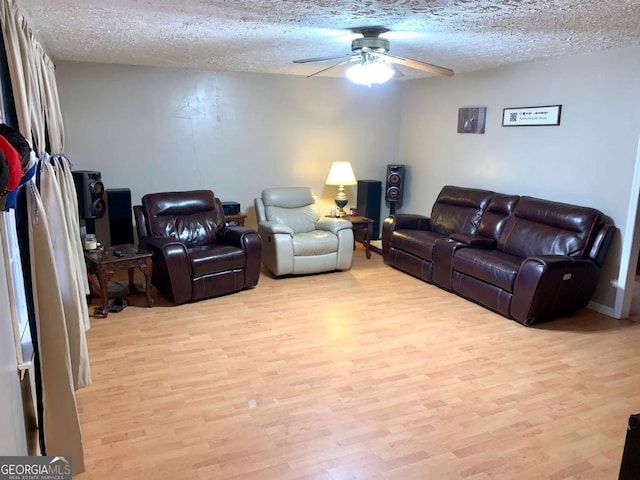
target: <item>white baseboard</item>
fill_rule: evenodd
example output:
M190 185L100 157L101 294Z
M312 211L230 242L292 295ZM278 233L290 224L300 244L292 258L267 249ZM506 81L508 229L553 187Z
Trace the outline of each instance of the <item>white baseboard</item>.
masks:
M586 308L591 309L599 313L601 313L612 318L616 318L619 319L614 308L606 306L602 304L590 301Z

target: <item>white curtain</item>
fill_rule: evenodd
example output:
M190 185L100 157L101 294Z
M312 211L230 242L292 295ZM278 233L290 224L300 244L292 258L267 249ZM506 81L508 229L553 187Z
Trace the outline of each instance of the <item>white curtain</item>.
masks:
M80 234L80 222L77 195L75 185L71 171L71 165L67 158L62 155L55 155L52 159L57 179L60 185L61 193L63 197L63 205L65 208L65 215L69 241L72 243L72 251L80 290L86 295L91 294L87 273L86 264L84 261L84 252ZM86 331L90 328L88 309L84 318Z
M57 220L49 224L48 229L61 297L70 355L71 368L73 383L75 389L87 386L91 383L91 379L85 333L86 328L85 317L88 317L88 309L85 298L85 292L77 278L78 274L73 257L72 243L69 238L62 191L53 165L57 162L43 161L41 165L41 176L39 189L46 214L48 218L53 218Z
M0 4L3 37L18 119L18 129L27 140L31 143L31 116L29 107L30 103L30 92L31 86L29 68L29 60L30 56L26 51L26 43L23 32L24 17L20 14L16 5L13 0L3 0Z
M50 148L50 152L54 154L63 152L64 144L64 128L62 114L60 107L56 80L55 79L55 66L43 51L42 73L43 83L42 87L43 103L45 110Z
M64 307L56 262L50 240L49 222L42 199L33 183L29 182L26 186L29 190L27 194L27 206L28 210L32 283L41 364L44 411L44 435L47 455L63 456L72 455L73 474L85 471L81 434L73 381L73 370Z
M19 131L30 143L40 161L41 179L39 192L32 180L26 184L29 227L29 246L36 321L41 364L44 413L43 428L47 455L73 455L73 474L84 471L82 440L75 399L75 389L89 385L91 381L85 332L90 327L85 297L89 290L81 243L75 186L70 174L70 166L63 156L64 130L55 77L55 67L27 24L14 0L0 0L0 17L17 115ZM52 159L49 154L58 155Z

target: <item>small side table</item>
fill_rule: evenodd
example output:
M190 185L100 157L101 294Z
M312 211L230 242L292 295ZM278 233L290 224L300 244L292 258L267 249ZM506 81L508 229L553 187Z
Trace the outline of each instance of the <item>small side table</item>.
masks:
M366 258L370 259L371 255L370 250L370 242L372 237L373 231L373 226L374 220L367 217L354 215L355 216L347 215L340 217L333 216L327 215L327 217L332 218L341 218L347 220L351 222L353 226L354 236L354 251L355 249L355 232L358 230L362 230L364 233L364 239L362 243L365 247Z
M370 250L370 242L372 237L374 220L367 217L357 215L353 216L348 215L341 218L348 220L353 224L354 236L354 249L355 247L355 233L358 229L364 231L364 239L362 243L365 247L366 258L370 259L371 255Z
M152 253L145 250L141 250L130 244L112 246L102 251L85 251L84 255L90 284L100 296L102 303L103 318L107 317L109 309L108 300L108 282L116 271L126 269L128 270L129 288L130 293L135 293L136 289L133 278L134 270L136 266L145 276L145 293L148 307L152 307L151 288L152 262ZM116 256L114 252L122 252L122 256ZM97 284L91 275L97 276Z

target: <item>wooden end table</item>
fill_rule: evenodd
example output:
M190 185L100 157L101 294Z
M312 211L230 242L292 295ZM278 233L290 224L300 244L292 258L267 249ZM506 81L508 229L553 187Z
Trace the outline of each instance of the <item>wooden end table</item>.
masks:
M134 270L136 266L145 276L145 293L148 307L152 307L153 302L151 295L152 253L148 251L140 249L132 244L112 246L101 251L85 251L84 255L90 284L99 295L102 303L102 315L105 319L109 313L108 296L108 282L116 271L128 269L129 289L130 293L136 293L136 289L133 278ZM98 277L96 282L92 275Z
M354 236L354 251L355 249L355 232L358 230L362 230L364 233L364 239L362 243L365 247L366 258L370 259L371 255L370 250L370 244L373 232L373 226L374 220L367 217L355 215L345 215L341 217L327 215L327 217L332 218L341 218L347 220L351 222L353 226Z
M364 239L362 243L365 247L366 258L370 259L371 255L370 250L370 242L372 237L374 220L367 217L355 215L354 216L348 215L341 218L348 220L353 224L354 236L354 249L355 247L355 232L358 230L362 230L364 233Z

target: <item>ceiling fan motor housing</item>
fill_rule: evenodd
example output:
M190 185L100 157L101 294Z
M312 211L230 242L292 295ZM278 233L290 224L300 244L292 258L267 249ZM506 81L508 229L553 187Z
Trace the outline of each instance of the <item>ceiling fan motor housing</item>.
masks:
M394 74L403 76L400 71L395 65L400 65L415 69L447 76L455 75L452 69L411 59L395 56L388 54L390 43L388 39L379 36L390 30L380 26L364 26L350 29L355 33L363 36L361 38L357 38L352 41L351 48L353 55L348 59L314 73L310 76L356 61L360 62L347 70L347 77L349 72L360 71L364 68L376 69L382 79L371 83L383 83ZM303 63L323 61L341 58L350 55L338 55L334 56L295 60L294 63ZM362 83L370 86L370 82L361 82L350 77L356 83ZM353 77L361 74L352 73Z
M389 49L389 41L388 39L376 37L377 38L367 37L353 39L351 48L354 53L358 53L372 51L376 52L387 53Z

